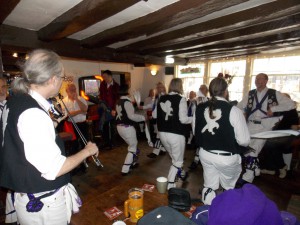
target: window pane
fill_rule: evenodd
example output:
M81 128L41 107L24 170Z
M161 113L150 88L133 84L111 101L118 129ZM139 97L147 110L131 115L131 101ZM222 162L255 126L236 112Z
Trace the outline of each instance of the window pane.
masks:
M234 100L240 101L242 100L243 90L243 85L246 67L246 60L241 60L237 61L220 62L212 63L211 66L209 83L214 78L218 76L219 73L223 73L223 75L228 74L235 77L232 78L232 79L228 89L229 93L229 99L233 101Z
M289 94L293 100L297 102L297 109L300 110L300 62L300 56L287 56L285 57L275 57L271 58L255 59L254 62L253 73L251 85L251 89L255 89L255 76L259 73L265 73L268 75L269 79L267 86L280 92Z

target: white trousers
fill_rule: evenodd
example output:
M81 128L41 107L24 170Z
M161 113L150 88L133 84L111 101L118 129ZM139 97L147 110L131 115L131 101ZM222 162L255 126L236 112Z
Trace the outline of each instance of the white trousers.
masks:
M169 189L176 186L175 184L175 180L177 172L178 172L178 168L182 168L183 164L184 153L185 147L185 137L182 135L164 132L159 132L159 136L162 143L165 148L169 154L172 160L172 164L170 167L168 177L168 189Z
M201 163L203 167L204 187L210 188L214 190L219 189L220 184L226 190L234 188L237 181L240 175L242 170L241 163L241 158L239 154L228 156L217 155L201 149L199 153Z
M68 225L67 211L66 202L65 198L63 194L63 190L59 190L57 193L49 197L40 200L44 203L44 205L41 211L32 213L26 211L26 206L29 201L27 194L15 193L15 207L17 214L18 222L22 225Z
M128 173L130 169L131 164L133 163L134 155L137 151L137 145L138 143L136 135L136 131L134 127L132 126L125 126L117 125L117 130L119 134L122 138L128 145L128 152L125 159L122 169L123 174L124 173Z
M282 117L270 117L272 118L261 119L262 123L260 124L256 124L250 121L248 123L248 127L250 134L250 135L255 134L266 131L268 131L272 130L272 129L277 122L279 122ZM248 155L252 156L253 157L258 157L258 156L262 149L266 141L266 139L257 139L253 138L250 142L249 147L256 151L252 152L251 151Z
M14 204L17 215L18 223L22 225L66 225L70 223L72 213L76 213L79 212L79 207L81 207L82 203L73 185L69 183L58 190L57 192L50 196L45 198L42 198L41 201L44 205L42 209L38 212L29 212L26 210L26 206L29 201L29 199L26 193L21 193L15 192L15 202ZM38 197L46 193L39 193L33 195L36 197Z
M5 223L13 223L17 222L17 216L15 210L14 204L12 199L14 198L11 191L8 191L6 198L6 204L5 211L6 215L5 219Z

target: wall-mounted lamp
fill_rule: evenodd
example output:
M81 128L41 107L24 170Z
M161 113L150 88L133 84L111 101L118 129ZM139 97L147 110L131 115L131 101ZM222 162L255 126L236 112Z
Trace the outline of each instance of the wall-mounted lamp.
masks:
M18 57L18 53L15 52L15 54L14 52L12 56L16 58Z
M153 70L150 71L150 72L152 76L156 76L158 71L153 69Z

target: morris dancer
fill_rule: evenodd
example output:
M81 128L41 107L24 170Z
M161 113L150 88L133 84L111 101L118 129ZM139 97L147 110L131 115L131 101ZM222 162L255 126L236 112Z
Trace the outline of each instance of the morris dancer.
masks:
M168 178L168 184L167 188L169 189L176 186L176 179L186 180L187 174L183 169L183 162L185 147L185 137L188 131L188 125L191 124L193 118L187 116L187 103L186 98L181 96L182 92L183 94L182 80L178 78L173 78L169 86L169 92L167 95L161 96L157 105L157 112L156 110L153 112L155 118L157 113L157 125L160 139L163 145L166 149L170 156L172 160L172 164L169 171Z
M156 134L156 138L154 142L154 147L153 152L147 155L147 157L151 158L155 158L159 155L161 154L164 155L166 151L165 150L164 146L161 143L160 136L159 138L159 133L157 130L157 123L156 119L154 119L151 121L154 127L154 131ZM161 82L158 82L156 86L157 95L154 102L152 110L152 113L155 109L156 110L158 102L161 96L164 96L166 93L166 89L165 85Z
M209 90L211 98L208 102L198 105L195 114L195 136L196 142L200 148L199 156L203 167L204 187L202 190L202 200L204 204L210 205L213 199L216 195L215 191L221 186L226 190L234 188L242 170L241 163L241 148L237 145L248 146L250 139L249 133L243 113L237 107L230 105L226 99L228 95L228 85L223 78L214 78L209 85Z
M134 126L136 122L140 122L145 121L145 117L143 115L135 114L133 105L129 96L128 95L129 86L125 85L120 87L119 94L121 96L117 103L116 108L116 112L117 112L116 116L117 130L119 134L128 145L128 152L123 165L121 173L124 177L129 173L131 168L134 168L138 166L137 159L138 161L138 152L137 145L138 143L136 135L136 131Z
M15 191L14 200L15 209L17 214L18 222L23 225L67 225L70 221L72 212L77 212L80 205L80 200L73 186L69 183L70 179L69 172L82 162L86 158L93 155L98 155L98 149L95 144L89 143L81 151L74 155L66 158L62 142L56 134L52 121L48 113L50 106L49 102L46 100L57 95L61 86L64 75L64 69L59 56L54 52L46 50L36 50L31 53L24 66L23 77L16 79L13 84L13 91L15 95L10 98L3 110L0 138L2 144L1 148L0 169L0 185Z
M294 102L290 99L276 90L267 88L268 77L265 73L261 73L256 76L255 83L257 89L250 90L248 94L244 96L243 100L237 106L244 111L247 121L248 128L251 135L257 133L265 131L271 131L274 125L282 119L282 116L275 116L275 112L287 111L295 108ZM260 171L258 159L258 156L266 141L267 140L261 139L251 139L250 145L249 145L251 152L246 155L246 171L243 175L241 180L239 180L237 186L241 186L246 183L252 183L255 176L260 176Z

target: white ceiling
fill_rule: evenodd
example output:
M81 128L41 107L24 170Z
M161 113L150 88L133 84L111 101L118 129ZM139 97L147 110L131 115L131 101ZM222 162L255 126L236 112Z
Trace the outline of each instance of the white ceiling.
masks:
M21 0L20 2L8 16L3 23L9 25L27 29L32 30L38 30L47 25L56 18L76 5L83 0Z
M38 30L52 22L54 19L70 9L82 1L83 0L22 0L15 8L2 24L4 24L37 31ZM146 15L155 11L180 0L148 0L147 2L143 1L140 1L132 6L110 17L91 26L86 29L76 33L68 37L75 39L81 40L94 35L107 29L109 29Z

